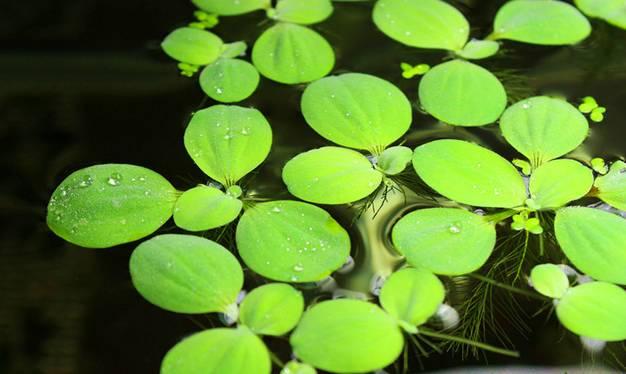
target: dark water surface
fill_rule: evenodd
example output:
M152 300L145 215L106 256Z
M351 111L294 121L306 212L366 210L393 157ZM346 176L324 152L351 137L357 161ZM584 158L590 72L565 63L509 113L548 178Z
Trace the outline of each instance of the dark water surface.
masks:
M194 320L160 310L144 301L131 286L127 263L134 244L106 250L91 250L74 247L53 235L45 226L45 205L54 187L70 172L89 165L113 162L143 165L163 174L181 191L207 179L193 164L183 147L182 136L191 111L210 105L195 82L178 76L175 65L159 51L159 40L174 28L191 20L192 6L186 1L23 0L5 0L0 6L0 127L2 175L0 182L0 213L3 217L0 252L0 373L156 373L164 353L183 337L217 321L201 317ZM609 109L604 123L592 126L591 136L575 156L595 155L612 159L624 155L626 128L626 32L595 21L593 35L577 47L552 48L505 42L501 54L482 63L501 78L512 100L540 93L560 92L573 101L590 94ZM334 45L338 57L334 73L353 71L378 75L399 85L412 101L417 97L417 81L400 78L399 62L438 64L447 54L404 47L377 32L369 18L371 7L368 3L338 4L334 15L316 28ZM328 144L308 127L299 113L299 98L304 87L290 87L263 80L254 96L242 104L256 107L264 113L273 127L275 143L267 162L247 181L255 193L266 197L288 198L279 176L284 161L303 150ZM386 207L372 223L367 217L353 224L351 208L332 209L333 214L352 232L356 267L350 275L336 277L340 286L365 291L373 274L390 272L397 260L384 235L403 209L401 200ZM521 335L503 320L523 358L516 360L489 355L489 364L578 365L583 357L578 341L564 331L545 313L525 319L532 329ZM501 139L496 127L457 129L439 124L419 112L417 103L413 125L405 140L412 147L434 137L455 137L480 141L509 158L518 156ZM223 19L215 31L227 41L246 40L249 46L269 23L261 13ZM503 1L469 0L453 2L473 24L472 37L486 37L493 15ZM488 364L483 360L466 359L447 354L424 360L426 369ZM472 283L450 282L451 300L462 301L476 287ZM266 340L287 360L288 348L282 339ZM540 305L524 304L521 309L536 310ZM169 222L160 232L177 230ZM415 197L411 204L423 203Z

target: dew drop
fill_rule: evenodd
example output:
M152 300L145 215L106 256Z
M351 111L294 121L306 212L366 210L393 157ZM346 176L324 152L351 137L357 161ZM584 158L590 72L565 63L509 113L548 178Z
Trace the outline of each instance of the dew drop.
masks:
M289 279L293 282L297 282L299 279L299 277L298 277L294 275L295 276L293 276Z
M303 265L298 263L299 264L294 265L293 270L297 272L300 272L304 270L304 269Z
M83 188L85 188L91 186L93 182L93 178L89 175L85 175L78 184L78 187Z
M523 109L529 109L531 105L527 102L524 102L522 105Z
M281 211L282 210L278 207L274 207L272 210L272 212L276 213L280 213ZM289 241L289 238L288 239Z
M223 94L223 89L219 87L215 87L215 89L216 93L220 95Z
M241 131L241 134L245 136L245 135L249 135L249 130L245 128L244 127Z
M449 226L448 231L453 234L457 234L461 232L461 225L458 223L454 223Z
M107 184L108 184L111 186L116 186L120 185L122 178L121 174L117 173L112 173L107 180Z

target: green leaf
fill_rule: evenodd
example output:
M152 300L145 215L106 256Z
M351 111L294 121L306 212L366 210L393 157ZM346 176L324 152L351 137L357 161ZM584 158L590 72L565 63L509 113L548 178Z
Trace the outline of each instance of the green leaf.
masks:
M303 95L301 103L302 112L308 124L319 134L332 142L346 147L369 150L373 153L380 153L384 148L398 139L409 129L412 118L411 104L404 94L394 85L387 81L371 75L355 73L350 73L328 77L315 82L308 86Z
M402 172L411 161L413 152L410 148L402 146L396 146L385 149L378 158L377 163L377 168L387 175L396 175Z
M224 44L221 55L220 57L226 59L233 59L245 55L247 48L247 44L241 40L236 42Z
M507 108L500 120L500 126L504 137L514 148L529 159L535 168L545 162L559 157L573 150L584 141L588 132L588 123L585 117L573 106L564 100L543 96L539 96L523 100Z
M241 201L223 192L216 188L202 185L193 188L184 192L177 201L174 211L174 220L177 226L189 231L204 231L223 226L235 220L239 214L243 205Z
M626 291L619 287L609 283L601 282L591 282L570 288L560 300L556 308L557 317L566 328L579 335L603 341L620 341L626 339L626 318Z
M288 161L283 170L282 177L291 194L305 201L322 204L343 204L353 202L368 196L377 189L382 180L382 173L374 169L369 160L363 155L353 150L337 147L323 147L302 153ZM351 188L346 188L349 184Z
M331 0L278 0L275 10L267 11L270 18L280 21L306 25L322 22L332 14L333 8Z
M594 184L595 188L597 189L596 196L608 204L620 210L626 211L626 163L622 161L617 161L612 163L608 172L606 175L597 177Z
M496 235L494 226L478 215L461 209L447 208L431 208L417 210L406 215L396 223L392 230L392 240L396 249L406 257L408 263L418 268L423 268L437 274L448 275L456 275L467 274L480 268L488 259L494 247Z
M288 84L294 84L310 82L321 78L328 74L333 68L335 61L334 51L330 45L323 37L313 30L306 27L288 23L278 23L265 31L255 42L252 53L252 61L262 75L277 82Z
M489 71L475 64L461 60L454 60L437 65L422 77L419 87L419 100L424 109L434 117L441 121L452 125L463 126L480 126L492 123L498 119L505 108L507 100L507 95L500 81Z
M371 371L382 368L392 363L401 353L404 343L403 337L393 318L381 310L378 306L361 300L345 299L320 302L306 311L296 329L292 334L290 340L295 355L304 362L326 371L345 373L359 373Z
M558 210L555 221L555 231L557 240L563 251L572 264L586 274L598 280L626 285L626 233L626 220L619 216L602 210L583 207L569 207Z
M262 9L268 9L271 5L271 0L192 0L192 3L201 9L207 12L225 16L239 15Z
M222 50L223 44L222 40L216 35L208 31L195 28L185 27L174 30L168 34L161 44L163 51L172 58L178 61L195 65L206 65L216 60L220 55Z
M251 373L266 374L271 373L271 363L269 353L264 343L245 326L241 326L236 329L218 328L196 333L177 344L164 357L161 367L160 374L195 374L199 373L210 374L247 374Z
M547 162L543 164L534 171L530 177L529 186L531 197L539 208L555 208L563 206L569 202L576 200L586 195L593 185L593 173L589 168L576 161L567 159L560 159Z
M463 58L468 59L482 59L490 57L494 55L498 52L499 48L499 43L495 41L487 40L471 40L464 46L462 50L456 52L457 55Z
M455 51L463 48L469 36L469 25L462 13L452 6L443 1L437 0L378 0L374 8L373 15L374 24L384 33L391 38L409 46L421 48L442 49Z
M589 17L598 18L602 19L615 26L626 29L626 0L574 0L574 2L579 9Z
M511 208L523 205L527 197L526 190L523 180L514 166L499 155L483 147L461 140L444 139L430 142L416 148L413 157L413 166L422 180L440 194L452 200L473 206Z
M562 45L575 44L586 38L591 33L591 27L588 21L575 7L562 1L548 0L514 0L506 3L500 8L495 17L493 39L507 39L522 42L541 45Z
M394 273L387 279L383 286L379 297L382 308L393 317L397 319L408 323L413 326L419 326L426 322L437 310L440 304L444 301L445 293L444 287L440 280L432 273L424 269L405 268Z
M166 310L179 313L193 313L226 312L232 307L243 284L243 272L237 260L227 249L216 243L207 239L195 236L175 234L167 234L155 237L142 243L134 250L130 260L130 272L133 284L140 294L148 301Z
M225 103L231 103L241 101L253 94L257 87L260 79L259 75L255 67L251 64L245 61L237 59L222 58L205 67L199 78L199 82L202 89L208 96L217 101Z
M279 336L285 334L294 328L299 321L304 309L304 301L301 292L286 284L275 283L261 286L251 291L244 299L240 308L240 322L251 329L256 335L264 335Z
M63 180L53 193L48 204L47 215L47 225L57 235L69 242L83 247L94 248L105 248L137 240L153 233L171 217L177 197L177 192L169 182L154 171L138 166L123 164L104 164L89 167L76 171Z
M324 210L311 204L286 200L261 203L247 209L238 224L236 235L237 246L242 259L253 271L269 279L288 282L311 282L323 279L343 265L349 256L350 248L350 239L348 233Z
M272 132L269 124L261 112L255 109L235 106L216 105L196 112L193 116L185 132L184 139L185 147L193 160L205 174L228 187L236 182L263 162L269 153L272 141Z
M307 364L302 363L295 361L289 361L281 371L280 374L317 374L316 370L311 366Z
M558 299L562 297L569 288L569 281L566 275L559 266L552 264L541 264L534 267L533 268L530 275L530 280L534 289L538 292L548 297Z

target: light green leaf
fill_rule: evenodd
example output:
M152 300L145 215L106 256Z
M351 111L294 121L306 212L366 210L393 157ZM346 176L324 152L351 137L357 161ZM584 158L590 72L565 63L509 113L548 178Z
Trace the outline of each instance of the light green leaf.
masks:
M626 235L626 220L619 216L602 210L583 207L569 207L558 210L555 221L555 231L557 240L563 251L572 264L586 274L598 280L626 285Z
M203 186L198 186L184 192L177 201L174 211L174 220L177 226L189 231L204 231L223 226L235 220L239 214L243 205L241 201L213 187Z
M195 236L174 234L167 234L155 237L142 243L134 250L130 260L130 272L133 284L140 294L148 301L166 310L181 313L194 313L226 312L232 307L243 284L243 272L237 260L227 249L216 243L207 239Z
M555 208L563 206L569 202L576 200L586 195L593 185L593 173L589 168L576 161L567 159L560 159L546 162L532 172L529 183L529 188L531 197L540 209L547 208Z
M461 60L453 60L438 65L431 69L422 79L419 86L419 100L425 110L440 121L453 125L464 126L480 126L492 123L498 119L505 108L507 100L507 95L500 81L489 71L475 64Z
M255 67L251 64L243 60L226 58L221 58L204 68L199 78L199 82L202 89L208 96L217 101L225 103L231 103L243 100L253 94L257 87L260 79L259 75Z
M591 33L591 27L588 21L575 7L562 1L550 0L514 0L506 3L498 10L494 22L494 31L492 35L492 39L507 39L522 42L541 45L562 45L575 44L586 38Z
M456 52L457 55L463 58L468 59L482 59L487 58L494 55L498 52L499 48L499 43L495 41L487 40L471 40L464 46L462 50Z
M455 51L463 48L469 36L469 25L462 13L452 6L443 1L437 0L378 0L374 8L373 15L374 22L379 29L389 37L406 45L421 48L443 49Z
M307 364L302 363L295 361L289 361L281 371L280 374L317 374L316 370L311 366Z
M413 326L419 326L426 322L437 310L439 306L443 301L445 296L445 290L443 285L439 279L432 273L424 269L405 268L394 273L387 279L383 286L379 297L382 308L393 317L397 319L408 323Z
M566 328L579 335L605 341L620 341L626 339L626 296L626 291L619 287L609 283L601 282L591 282L570 288L560 300L556 308L557 317Z
M48 204L47 215L47 225L57 235L69 242L83 247L94 248L106 248L140 239L154 232L171 217L177 197L177 192L167 180L153 171L142 167L125 164L104 164L89 167L76 171L63 180L53 193Z
M404 94L396 86L385 80L371 75L355 73L350 73L328 77L315 82L308 86L303 95L301 104L302 112L308 124L318 133L329 140L346 147L369 150L373 153L380 153L387 146L402 136L410 127L412 116L411 104Z
M160 374L195 374L199 373L208 374L248 374L252 373L267 374L271 373L271 363L269 353L264 343L245 326L241 326L236 329L218 328L197 333L185 339L173 347L164 357L161 367Z
M221 55L220 57L226 59L233 59L245 55L247 48L247 44L241 40L236 42L224 44Z
M348 234L325 210L307 203L286 200L261 203L246 210L239 222L236 234L237 245L241 258L253 271L269 279L288 282L311 282L323 279L343 265L349 256L350 248L350 240Z
M271 0L192 0L192 3L201 9L209 13L214 13L220 15L227 16L238 15L262 9L268 9L271 5Z
M626 163L622 161L616 161L611 164L609 171L606 175L597 177L594 184L595 188L597 189L596 196L608 204L620 210L626 211Z
M565 274L559 266L552 264L541 264L534 267L533 268L530 275L530 280L534 289L538 292L548 297L558 299L562 297L569 288L569 280Z
M353 202L368 196L377 189L382 180L382 173L374 169L369 160L363 155L353 150L337 147L323 147L302 153L288 161L283 170L282 177L291 194L305 201L322 204L343 204ZM346 188L349 184L350 188Z
M388 175L396 175L402 172L411 161L413 152L410 148L402 146L394 146L384 150L382 154L378 157L377 164L378 169Z
M600 18L615 26L626 29L626 0L573 0L578 8L589 17Z
M268 16L273 19L280 21L306 25L322 22L332 14L333 8L331 0L278 0L277 4L275 9L268 11Z
M392 363L401 353L404 343L403 337L393 318L381 310L378 306L361 300L345 299L325 301L315 305L306 311L296 329L292 334L290 340L295 355L303 361L316 367L327 371L343 373L363 373L382 368Z
M416 148L413 157L413 166L422 180L440 194L452 200L473 206L511 208L523 205L527 197L526 190L523 180L514 166L496 153L477 145L461 140L444 139L430 142Z
M227 186L232 185L263 162L269 153L272 141L272 132L269 124L261 112L255 109L236 106L217 105L195 112L185 132L184 139L185 147L192 158L202 171L212 178Z
M408 263L418 268L423 268L437 274L448 275L460 275L469 273L478 269L487 261L494 247L496 235L494 226L478 215L461 209L447 208L432 208L417 210L406 215L395 224L392 231L392 240L396 249L406 257Z
M585 117L573 106L564 100L543 96L539 96L523 100L507 108L500 120L500 126L505 139L518 151L529 159L534 168L543 163L561 156L573 150L583 142L588 132L588 123Z
M216 60L220 55L222 50L223 44L222 40L216 35L208 31L189 27L184 27L175 30L168 34L161 44L163 51L172 58L178 61L195 65L206 65Z
M261 286L251 291L244 299L240 308L240 322L251 329L256 335L264 335L279 336L285 334L294 328L300 319L304 309L304 301L301 292L286 284L275 283Z
M262 75L277 82L288 84L294 84L310 82L322 78L332 70L335 60L333 49L323 37L313 30L306 27L288 23L278 23L265 31L255 42L252 53L252 61Z

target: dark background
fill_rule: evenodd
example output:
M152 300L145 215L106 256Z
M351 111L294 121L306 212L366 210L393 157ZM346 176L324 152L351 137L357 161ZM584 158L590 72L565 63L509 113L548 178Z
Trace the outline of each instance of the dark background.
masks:
M175 64L160 52L159 42L168 32L192 20L193 7L188 1L4 0L0 3L0 160L3 169L0 184L0 213L3 219L0 250L0 373L156 373L164 353L183 337L199 329L191 320L150 306L132 289L126 265L134 244L103 250L82 249L64 242L51 233L45 225L45 206L54 187L72 171L92 164L113 162L143 165L162 174L181 190L207 180L188 157L181 142L185 125L193 110L210 105L194 80L179 77ZM541 92L559 91L575 101L592 94L608 109L606 122L595 126L580 155L590 154L612 158L624 155L626 107L626 32L593 20L594 35L576 47L550 48L505 42L503 51L495 58L482 62L502 79L512 99ZM414 50L391 41L375 29L369 17L371 5L366 3L338 4L333 17L316 27L334 46L338 57L335 72L356 71L377 74L399 85L411 100L415 100L417 83L400 78L399 62L435 64L447 55L443 52ZM274 127L275 145L262 171L268 177L262 182L281 190L278 177L282 163L295 152L325 143L307 127L297 110L302 87L281 86L263 79L257 93L243 104L258 107ZM523 355L521 360L490 359L490 363L499 362L536 365L579 364L582 352L576 340L564 335L558 324L541 317L530 320L534 332L514 338ZM271 24L260 13L223 19L214 31L226 41L246 40L250 46L263 29ZM489 34L491 20L502 1L468 0L452 2L469 18L475 38ZM482 361L462 361L459 356L444 356L427 361L430 368L486 363ZM490 130L471 129L500 152L515 156ZM432 124L432 119L416 112L413 130ZM161 231L173 230L169 223Z

